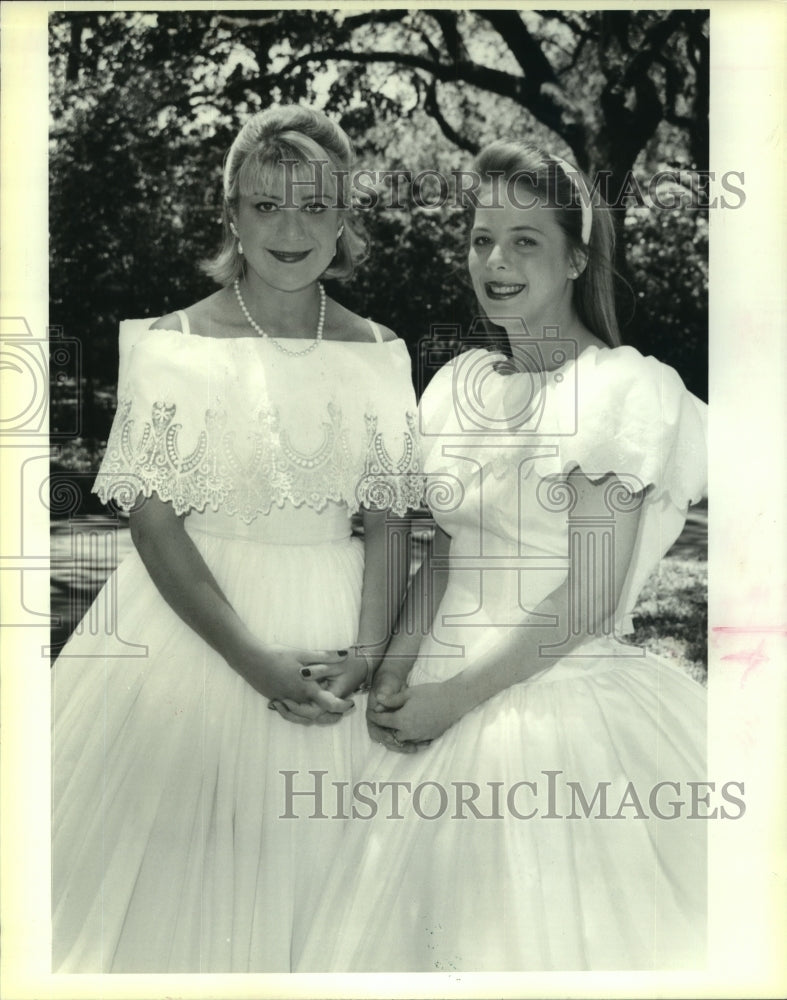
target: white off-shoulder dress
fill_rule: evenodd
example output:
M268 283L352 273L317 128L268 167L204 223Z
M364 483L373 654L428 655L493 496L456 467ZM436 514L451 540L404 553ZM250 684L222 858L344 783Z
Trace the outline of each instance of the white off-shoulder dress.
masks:
M104 628L136 643L136 656L118 656L114 638L84 629L69 640L53 670L53 969L60 972L217 972L288 971L304 917L311 912L341 839L342 822L288 820L284 772L325 771L331 781L351 780L354 755L368 743L362 702L336 725L306 727L286 721L166 604L134 551L109 579L120 619ZM140 493L170 501L237 614L263 641L311 649L345 650L357 637L364 559L362 542L351 534L351 515L362 504L401 513L420 501L421 487L410 360L402 340L383 342L376 326L368 342L324 341L306 356L290 357L262 338L209 339L174 330L149 330L149 319L121 324L118 409L94 491L128 510Z
M448 586L410 676L410 685L444 681L498 648L500 658L523 617L566 580L570 547L576 563L596 561L601 580L614 544L614 516L633 501L607 475L646 495L634 555L617 611L615 627L563 655L556 647L552 666L487 700L416 755L400 755L375 745L358 772L348 834L295 968L306 971L595 970L701 967L705 952L707 816L725 802L706 801L705 771L705 689L674 666L623 641L641 585L683 529L688 505L703 496L706 484L706 406L688 393L675 371L629 347L587 350L546 375L505 374L502 356L471 349L440 370L426 390L420 406L428 500L438 523L451 537ZM565 474L576 468L595 481L607 481L607 512L594 524L568 520L573 495ZM574 604L569 622L582 621L583 609Z

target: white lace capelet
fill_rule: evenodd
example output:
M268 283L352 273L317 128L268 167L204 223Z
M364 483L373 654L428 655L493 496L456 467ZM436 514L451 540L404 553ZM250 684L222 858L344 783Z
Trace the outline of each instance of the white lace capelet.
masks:
M94 490L104 503L111 501L124 510L132 508L138 496L155 493L179 514L210 509L240 517L246 524L287 502L320 510L329 502L343 502L353 512L363 506L402 513L420 504L423 486L409 354L403 341L365 342L324 341L317 350L301 357L287 356L261 338L218 339L199 337L173 330L149 330L151 319L121 322L117 410Z

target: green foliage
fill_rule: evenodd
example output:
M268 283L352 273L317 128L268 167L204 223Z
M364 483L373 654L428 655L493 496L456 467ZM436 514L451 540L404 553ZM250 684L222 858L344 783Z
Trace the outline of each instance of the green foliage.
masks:
M645 354L652 354L678 371L689 389L702 398L707 399L708 381L706 348L707 340L707 285L708 223L707 214L699 210L654 210L630 212L625 229L626 258L631 286L635 291L635 307L631 322L624 332L624 338Z
M379 209L368 213L365 222L371 238L371 255L349 284L335 290L337 296L349 306L394 328L407 342L415 360L418 343L430 337L433 326L466 326L473 313L475 299L464 266L467 238L465 213L453 208L435 210L417 209L401 210Z

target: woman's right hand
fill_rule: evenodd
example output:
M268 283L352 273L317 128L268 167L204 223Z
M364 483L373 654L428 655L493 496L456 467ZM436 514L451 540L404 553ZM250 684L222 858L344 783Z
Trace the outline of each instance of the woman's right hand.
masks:
M292 721L336 721L352 707L352 702L322 688L316 681L300 676L301 667L342 659L336 651L318 651L266 645L240 620L184 526L185 517L176 514L171 503L162 501L155 493L148 498L140 497L137 505L130 515L130 530L133 542L151 578L164 599L186 624L190 627L257 691L274 702L282 714L293 712Z
M284 646L253 643L232 659L231 665L256 690L270 700L271 704L288 720L308 724L312 722L335 722L355 705L352 701L338 697L332 692L322 687L316 680L302 677L301 669L319 664L336 663L344 659L337 651L321 650L308 650Z
M384 661L375 673L367 704L367 727L371 740L382 744L394 752L409 753L417 752L418 746L413 743L400 742L392 729L383 727L372 721L369 713L378 712L393 711L403 706L405 700L404 693L407 689L407 676L387 666Z

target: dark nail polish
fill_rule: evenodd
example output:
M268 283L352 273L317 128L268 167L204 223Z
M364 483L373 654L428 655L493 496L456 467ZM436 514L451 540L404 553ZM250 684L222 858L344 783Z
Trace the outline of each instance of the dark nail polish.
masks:
M302 667L300 671L302 677L306 678L310 678L311 676L311 671L310 669L306 667Z
M348 651L346 650L338 650L336 655L344 656L348 655Z

